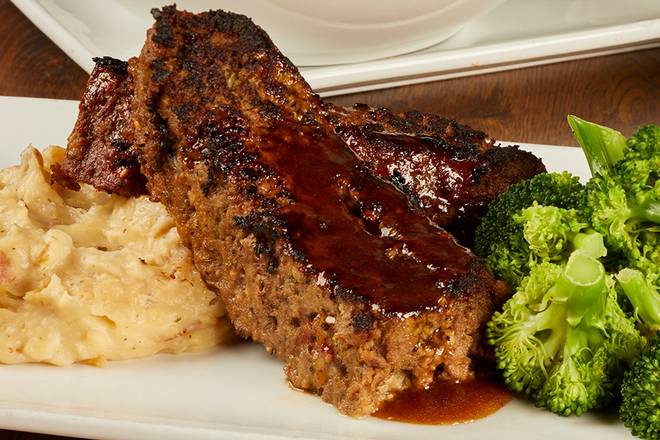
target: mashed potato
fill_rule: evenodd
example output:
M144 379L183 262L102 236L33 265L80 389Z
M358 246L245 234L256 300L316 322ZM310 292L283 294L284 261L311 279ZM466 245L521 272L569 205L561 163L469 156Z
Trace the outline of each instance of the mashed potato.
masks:
M61 365L84 361L98 364L108 360L136 358L163 352L172 353L203 350L230 338L231 332L223 306L205 286L192 264L190 252L182 245L172 219L161 205L142 197L128 199L96 191L85 184L80 191L70 191L50 183L50 165L63 159L64 149L52 146L42 154L29 146L22 154L21 165L0 171L0 363L42 362Z

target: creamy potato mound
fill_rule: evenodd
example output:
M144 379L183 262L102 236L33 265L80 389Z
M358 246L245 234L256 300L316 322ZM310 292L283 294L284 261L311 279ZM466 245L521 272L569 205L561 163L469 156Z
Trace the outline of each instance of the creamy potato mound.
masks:
M173 221L162 205L149 201L148 197L126 198L99 192L84 184L80 191L70 191L50 183L50 165L63 159L64 149L50 146L43 155L29 146L21 155L21 165L0 170L0 363L42 362L63 365L79 362L101 363L105 361L142 357L164 352L173 353L204 350L230 338L231 332L224 307L206 287L192 264L190 251L182 245Z

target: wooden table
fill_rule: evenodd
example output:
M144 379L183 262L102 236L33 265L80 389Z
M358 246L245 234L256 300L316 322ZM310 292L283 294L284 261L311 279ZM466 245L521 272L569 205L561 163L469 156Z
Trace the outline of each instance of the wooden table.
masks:
M617 128L630 135L641 123L660 122L660 48L623 54L511 71L337 97L330 99L339 104L363 102L373 106L385 106L401 111L413 109L450 116L466 124L482 129L497 139L564 145L574 144L565 120L566 115L570 113ZM88 76L32 24L7 0L0 0L0 95L23 96L68 99L79 99ZM0 439L53 439L57 437L0 430Z

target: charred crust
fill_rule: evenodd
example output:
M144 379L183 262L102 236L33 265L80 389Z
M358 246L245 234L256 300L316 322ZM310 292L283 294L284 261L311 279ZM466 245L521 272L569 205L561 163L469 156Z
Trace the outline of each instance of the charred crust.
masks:
M110 144L111 146L118 151L124 153L128 153L131 148L133 144L132 142L126 139L122 138L118 136L111 137ZM139 165L136 157L130 156L133 160L132 163Z
M283 240L283 246L285 253L291 257L296 261L304 264L308 262L307 255L300 249L296 247L292 246L288 240ZM307 264L305 267L305 270L313 272L313 268L310 268Z
M393 186L406 195L411 205L417 208L421 207L420 206L420 202L417 196L406 184L405 179L402 175L398 169L393 169L390 173L390 179L389 179Z
M210 133L205 140L205 147L201 150L202 155L210 170L226 175L236 169L242 168L255 162L255 156L250 154L245 153L243 144L239 137L234 135L225 133L215 127L207 127Z
M283 114L281 108L273 103L269 101L263 101L259 100L259 101L255 103L255 107L259 108L259 112L264 119L268 120L272 123L276 123L283 118Z
M250 182L255 182L261 177L267 174L254 155L244 151L244 146L241 139L242 129L237 120L228 115L219 123L208 122L200 130L197 150L192 150L188 155L194 161L198 156L203 159L207 167L207 180L204 185L203 190L206 197L216 187L221 176L226 177L232 173L242 177L250 176ZM230 129L222 126L231 124L230 120L234 120L235 124Z
M238 173L240 177L248 182L257 182L260 178L264 176L264 172L263 167L257 166L257 164L249 164L239 169ZM256 186L250 184L250 187L255 188L255 195L256 193Z
M164 154L159 155L159 159L160 157L159 167L161 167L167 159L174 157L175 152L174 147L172 141L168 136L169 132L166 119L162 115L155 111L154 112L154 124L158 132L159 151Z
M234 217L234 222L237 226L253 236L255 240L254 251L258 257L265 256L268 262L266 269L268 273L274 273L280 263L276 255L276 244L280 235L281 221L271 218L269 213L251 213L245 216L238 216Z
M373 318L370 312L360 312L352 317L352 325L355 332L360 332L371 331L373 324Z
M369 301L364 296L352 289L343 286L338 284L334 278L331 278L329 283L331 287L331 298L335 299L340 298L347 301L355 303L368 303Z
M266 47L274 47L268 35L248 17L220 10L213 10L200 14L194 14L183 11L177 11L175 4L158 9L152 9L151 13L155 20L154 30L151 39L156 44L165 48L172 48L176 46L175 30L195 28L209 30L236 37L233 45L236 52L249 52Z
M459 124L455 121L433 114L423 113L416 111L397 113L383 107L379 108L372 108L364 104L355 104L352 108L353 113L362 117L356 117L349 115L347 119L357 125L361 125L362 129L370 129L374 131L393 132L399 132L405 134L429 136L443 141L457 151L467 147L472 155L476 152L484 152L493 147L485 133ZM342 118L337 119L332 115L335 111L332 106L326 104L327 109L334 124L342 124ZM369 124L379 124L380 128L375 127Z
M177 12L175 5L164 6L161 10L156 8L152 9L151 13L156 22L154 26L155 30L151 38L153 42L159 45L170 48L174 46L174 33L170 21L173 19Z
M303 115L301 119L301 122L306 125L312 125L316 123L316 121L315 117L311 112L307 111Z
M481 183L482 177L486 174L488 170L488 166L483 164L479 165L473 169L471 176L471 183L477 185Z
M96 67L111 70L114 74L124 75L128 73L128 62L117 59L107 56L101 57L93 57L92 59Z
M183 120L187 119L187 118L189 114L193 109L193 104L189 102L185 102L180 105L175 106L174 108L174 112L179 119Z
M152 62L150 66L152 73L152 79L157 83L162 83L170 74L169 70L167 69L163 60L157 59Z
M519 145L514 145L510 146L500 146L496 148L493 148L485 153L486 160L491 167L501 167L511 162L512 157L516 157L526 161L530 162L530 169L545 170L545 168L541 160L529 152L520 149Z
M462 298L467 298L477 293L483 289L482 284L485 276L487 276L486 270L480 260L474 259L469 266L467 271L460 276L456 277L447 285L445 287L449 297L453 299Z

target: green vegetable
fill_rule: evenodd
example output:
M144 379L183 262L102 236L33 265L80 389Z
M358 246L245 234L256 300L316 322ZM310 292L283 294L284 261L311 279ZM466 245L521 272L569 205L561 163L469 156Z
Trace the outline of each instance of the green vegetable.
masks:
M625 374L621 389L622 403L620 410L620 416L625 426L632 430L632 434L646 440L655 440L660 439L660 338L656 337L642 352Z
M565 260L567 255L571 250L577 235L585 230L588 224L582 221L580 213L585 205L586 199L585 189L576 177L566 172L561 173L544 173L513 185L490 204L489 208L475 233L475 252L484 258L486 265L493 274L506 281L515 288L533 265L543 262Z
M653 160L654 164L649 160L631 158L617 163L612 172L595 175L588 184L588 205L591 211L593 227L604 235L607 244L624 255L628 264L641 270L655 273L657 279L660 262L660 184L660 180L656 181L660 167L660 152Z
M494 346L497 365L510 389L528 395L540 406L562 415L578 414L607 404L617 397L625 366L637 355L646 341L635 325L641 322L651 334L660 328L660 126L645 126L627 141L621 133L569 115L569 124L585 152L594 176L584 188L574 176L567 173L546 173L513 185L491 204L475 234L475 251L484 258L488 269L516 289L515 293L491 319L487 326L488 343ZM631 318L622 309L620 303L631 308ZM655 427L654 438L660 438Z
M623 158L623 152L626 146L626 139L620 132L594 123L583 120L570 114L567 119L574 136L583 150L590 166L593 175L602 172L603 168L608 169L610 164L612 164Z
M660 137L660 126L656 125L647 125L639 128L637 132L627 141L628 148L633 151L645 155L650 155L657 154L660 147L659 143Z
M619 307L613 281L599 260L583 250L574 250L564 265L546 262L532 266L529 275L522 280L517 291L505 304L502 311L494 314L487 327L488 342L495 347L497 367L502 370L505 382L510 389L530 396L538 405L561 415L580 414L590 409L602 406L611 401L616 393L622 364L636 355L643 341L632 322Z
M624 155L617 162L608 156L607 160L603 159L604 155L594 155L595 159L589 159L591 167L599 169L587 185L587 205L592 211L591 220L595 229L603 234L608 245L624 253L631 265L645 271L650 270L657 273L660 262L660 126L648 126L640 129L628 142L628 148L624 150ZM593 144L589 148L600 152L605 146ZM610 130L592 123L595 129Z
M657 332L660 328L660 294L655 286L654 286L645 278L643 273L637 270L626 268L617 273L616 277L625 294L629 300L633 308L633 313L647 328L652 333Z
M656 287L660 287L660 126L648 126L640 128L638 132L628 140L622 155L612 154L612 150L618 151L620 140L617 136L611 135L611 130L604 127L574 118L573 122L578 121L580 137L576 134L585 151L594 175L587 185L587 203L583 212L587 213L594 229L602 234L609 249L624 256L618 267L631 267L642 271L647 280ZM618 139L609 143L601 140L612 138ZM588 132L591 137L585 138L583 132Z

